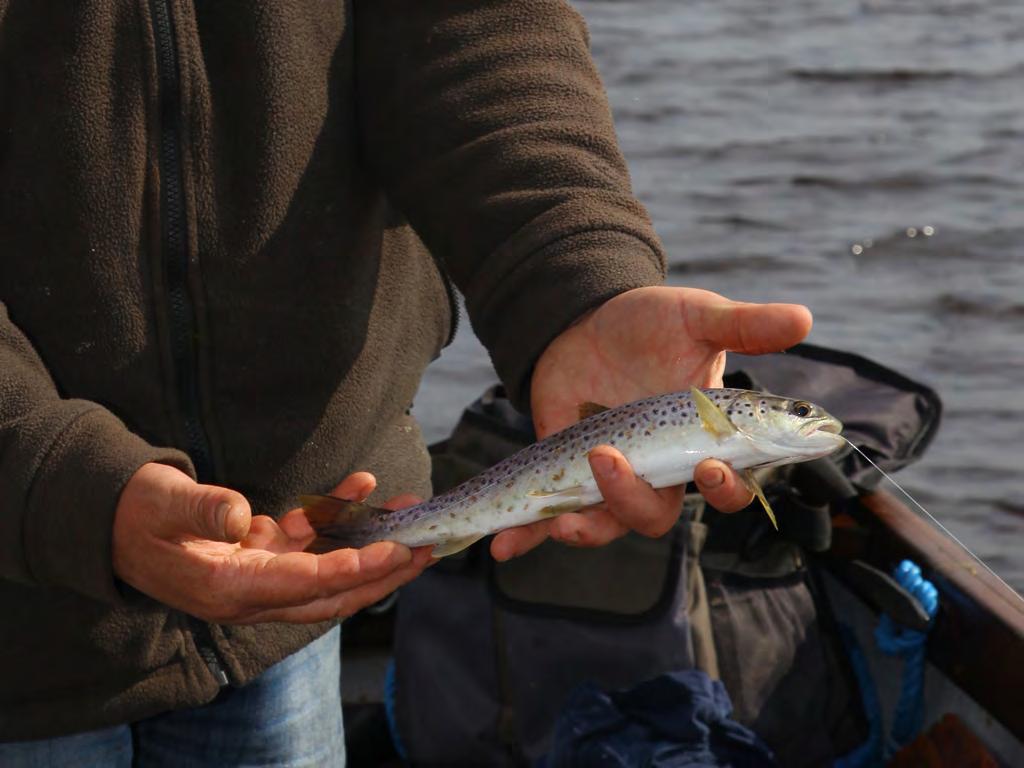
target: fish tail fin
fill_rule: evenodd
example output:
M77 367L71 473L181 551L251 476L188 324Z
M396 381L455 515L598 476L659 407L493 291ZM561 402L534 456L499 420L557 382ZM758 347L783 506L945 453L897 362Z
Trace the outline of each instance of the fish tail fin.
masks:
M380 540L380 524L387 515L391 514L391 510L379 508L360 502L350 501L327 495L303 495L298 498L307 519L317 535L317 539L308 547L307 551L321 553L342 548L358 548Z

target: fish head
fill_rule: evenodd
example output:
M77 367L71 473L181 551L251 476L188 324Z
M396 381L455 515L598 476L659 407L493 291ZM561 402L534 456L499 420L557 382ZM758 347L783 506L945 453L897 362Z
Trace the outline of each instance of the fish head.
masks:
M789 457L795 460L804 460L829 454L845 444L845 438L841 437L842 423L820 406L807 401L754 392L741 392L727 406L727 415L736 427L765 453L777 455L780 460Z

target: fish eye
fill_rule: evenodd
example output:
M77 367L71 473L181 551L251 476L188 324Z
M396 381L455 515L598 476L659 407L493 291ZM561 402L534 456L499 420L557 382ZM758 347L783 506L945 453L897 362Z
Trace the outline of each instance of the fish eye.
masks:
M792 414L800 418L805 418L811 415L813 407L810 403L803 401L797 401L792 405L791 412Z

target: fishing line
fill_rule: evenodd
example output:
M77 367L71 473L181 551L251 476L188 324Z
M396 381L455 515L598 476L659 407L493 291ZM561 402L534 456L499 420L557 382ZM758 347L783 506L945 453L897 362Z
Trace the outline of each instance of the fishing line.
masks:
M942 531L955 542L1009 591L1024 604L1024 598L977 555L970 549L931 513L926 509L907 491L894 479L880 467L857 446L845 436L840 435L845 441L887 480L891 483L910 501L919 509Z

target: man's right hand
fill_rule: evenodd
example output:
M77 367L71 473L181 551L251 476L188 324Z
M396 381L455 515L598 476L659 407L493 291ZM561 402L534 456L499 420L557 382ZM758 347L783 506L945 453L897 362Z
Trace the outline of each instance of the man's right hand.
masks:
M118 502L113 531L113 568L118 577L135 588L169 606L211 622L235 624L277 621L308 623L350 615L379 600L420 574L430 561L430 547L415 550L390 542L376 543L361 549L344 549L317 556L303 551L315 536L300 508L292 510L278 521L266 516L253 517L246 497L225 487L199 484L172 466L150 463L141 467L127 483ZM350 500L364 500L376 486L374 477L362 471L346 478L331 494ZM417 500L405 495L383 505L396 510Z

